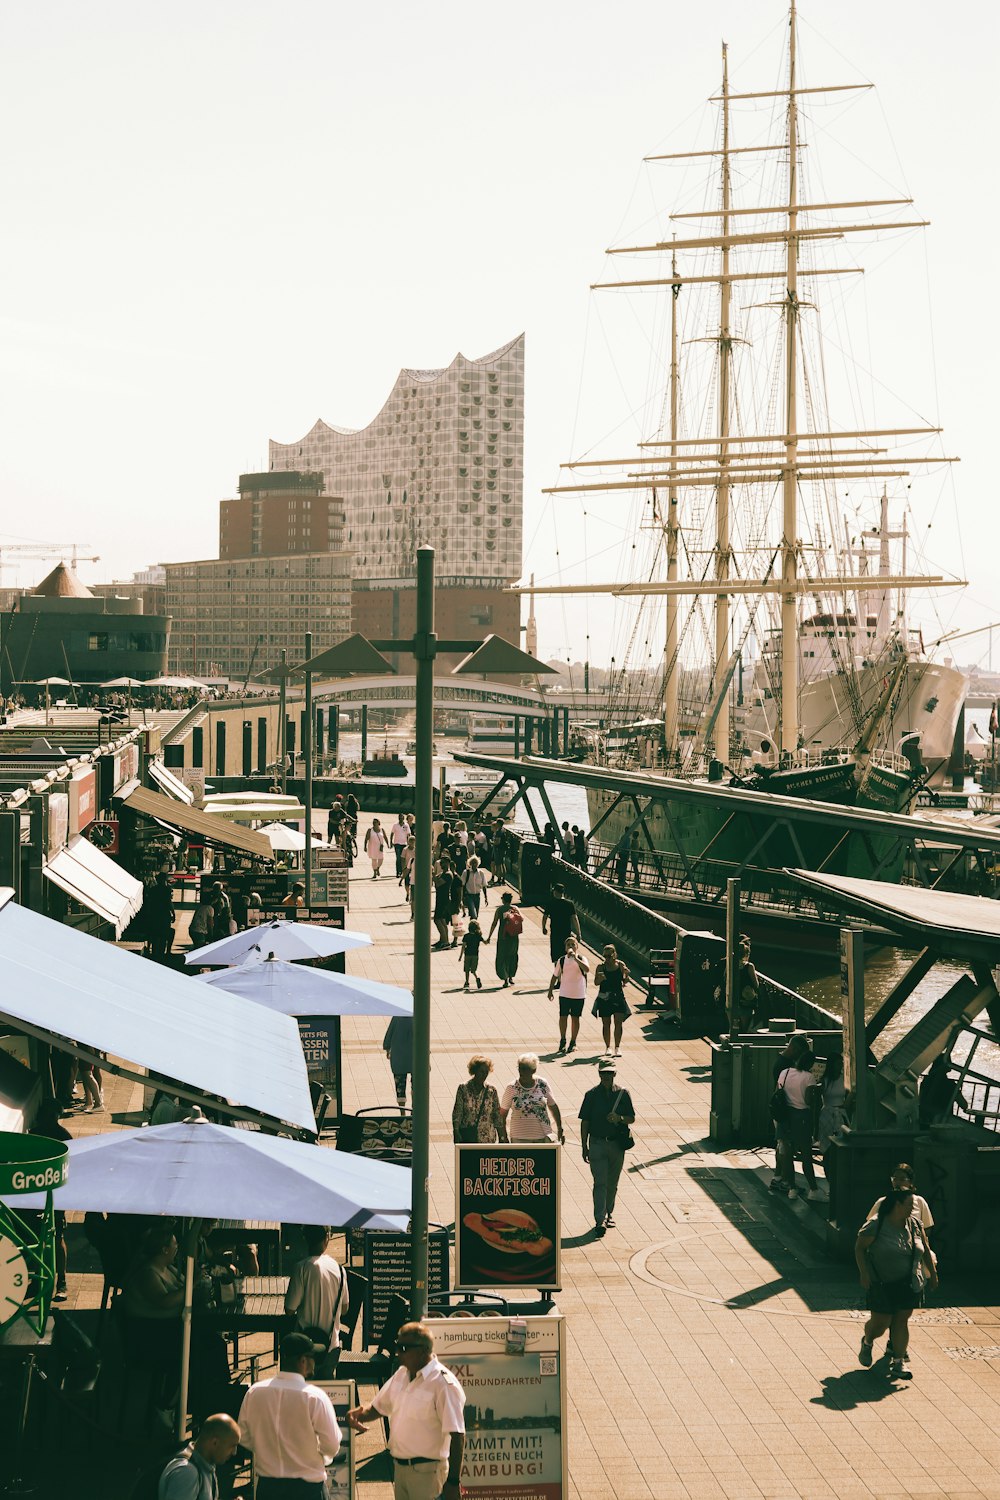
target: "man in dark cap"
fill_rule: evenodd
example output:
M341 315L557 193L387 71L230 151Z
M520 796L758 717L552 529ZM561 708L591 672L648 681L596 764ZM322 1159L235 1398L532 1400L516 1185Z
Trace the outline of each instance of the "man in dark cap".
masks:
M599 1083L585 1094L579 1111L583 1160L589 1164L593 1181L593 1199L596 1236L603 1237L608 1228L614 1227L613 1213L618 1182L624 1163L626 1143L624 1138L635 1118L635 1110L628 1091L618 1085L614 1059L604 1058L598 1066Z
M257 1500L323 1500L327 1493L326 1468L340 1450L341 1434L332 1404L326 1392L308 1383L314 1377L316 1359L325 1355L326 1349L304 1333L290 1332L281 1338L279 1374L251 1385L240 1410L241 1444L253 1453L257 1483Z

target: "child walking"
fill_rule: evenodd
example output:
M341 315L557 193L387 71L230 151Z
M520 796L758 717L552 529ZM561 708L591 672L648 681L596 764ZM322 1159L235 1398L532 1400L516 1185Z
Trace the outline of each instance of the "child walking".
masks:
M460 952L464 965L465 981L462 992L470 992L470 977L475 977L477 988L482 990L482 982L477 972L480 948L484 941L479 922L473 919L469 923L468 929L462 940Z

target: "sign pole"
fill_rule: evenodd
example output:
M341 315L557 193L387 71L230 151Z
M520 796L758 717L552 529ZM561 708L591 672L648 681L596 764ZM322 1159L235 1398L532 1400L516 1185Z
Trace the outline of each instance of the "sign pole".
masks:
M305 843L305 868L306 904L311 906L313 901L312 876L313 864L312 834L313 816L313 714L312 673L307 667L305 671L305 688L303 737L304 773ZM305 635L305 662L310 661L312 654L312 633L308 631Z
M277 742L280 765L279 770L279 788L282 794L287 791L287 723L286 716L287 694L287 676L286 672L287 652L283 647L280 654L279 697L279 718Z
M844 1022L845 1083L853 1091L855 1103L854 1127L856 1131L872 1130L875 1124L875 1113L872 1076L867 1064L868 1050L866 1036L864 954L864 932L859 929L841 929L840 943L842 1007Z
M436 645L434 629L434 549L424 545L417 550L416 631L412 645L416 663L416 780L415 797L416 831L414 903L413 1042L412 1102L413 1106L411 1317L418 1321L426 1314L427 1302L429 1208L430 1046L432 851L432 787L434 660Z
M726 925L726 966L725 999L729 1022L729 1033L731 1040L738 1035L739 999L739 922L741 891L740 879L731 877L727 880Z

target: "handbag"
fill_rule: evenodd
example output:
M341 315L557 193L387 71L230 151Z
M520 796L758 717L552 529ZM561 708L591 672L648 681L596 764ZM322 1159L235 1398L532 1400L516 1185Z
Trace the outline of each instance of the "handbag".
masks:
M776 1124L782 1124L787 1120L790 1107L788 1099L783 1086L783 1080L787 1075L788 1069L786 1069L779 1078L771 1098L769 1110L771 1120Z
M913 1232L913 1254L910 1279L910 1289L914 1294L922 1296L928 1285L929 1277L924 1260L923 1238L917 1232Z
M477 1113L473 1124L460 1127L458 1139L460 1143L478 1143L478 1129L485 1103L487 1090L484 1085Z
M615 1143L620 1145L626 1151L635 1147L635 1141L631 1131L630 1124L626 1122L616 1126ZM613 1107L615 1113L623 1096L624 1090L619 1090Z

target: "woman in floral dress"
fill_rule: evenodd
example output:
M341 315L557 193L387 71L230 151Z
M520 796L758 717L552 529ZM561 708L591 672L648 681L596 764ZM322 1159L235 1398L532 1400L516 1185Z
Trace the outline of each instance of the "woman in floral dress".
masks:
M482 1055L474 1055L468 1062L469 1082L458 1085L453 1110L453 1138L455 1142L476 1142L485 1143L506 1142L508 1138L496 1088L485 1081L492 1070L492 1059Z

